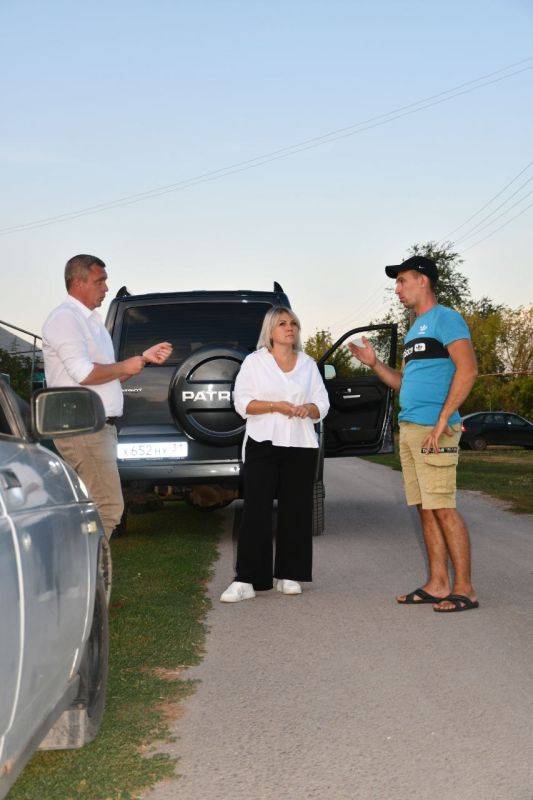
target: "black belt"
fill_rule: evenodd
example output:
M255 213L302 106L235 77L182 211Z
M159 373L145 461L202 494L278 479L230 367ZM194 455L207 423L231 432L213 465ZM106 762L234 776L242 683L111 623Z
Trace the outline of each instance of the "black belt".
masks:
M106 424L112 425L116 426L118 421L121 418L120 417L113 417L107 417L106 420Z

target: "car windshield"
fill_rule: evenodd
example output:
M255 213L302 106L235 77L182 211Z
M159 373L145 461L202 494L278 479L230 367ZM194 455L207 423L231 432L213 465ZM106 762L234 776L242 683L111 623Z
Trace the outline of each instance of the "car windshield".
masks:
M152 345L162 341L169 341L173 347L173 353L167 364L175 365L181 363L197 349L210 344L223 344L242 348L251 352L255 349L264 316L271 306L264 302L235 303L227 302L197 302L193 303L173 303L138 305L132 306L125 311L123 320L119 359L124 359L141 353Z

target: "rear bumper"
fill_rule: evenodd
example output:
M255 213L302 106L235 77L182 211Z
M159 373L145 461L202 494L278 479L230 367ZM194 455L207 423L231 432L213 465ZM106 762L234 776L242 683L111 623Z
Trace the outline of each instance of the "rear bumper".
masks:
M118 460L118 468L122 483L141 482L153 485L174 485L183 486L197 484L215 484L234 488L238 486L242 463L236 459L222 462L199 462L181 461L167 462L139 461L131 462Z

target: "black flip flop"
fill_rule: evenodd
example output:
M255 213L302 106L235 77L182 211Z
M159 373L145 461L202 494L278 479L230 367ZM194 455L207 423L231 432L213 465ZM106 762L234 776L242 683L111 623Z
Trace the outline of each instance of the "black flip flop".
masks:
M472 601L469 597L461 595L451 594L447 597L441 599L443 600L451 601L454 605L454 607L449 609L442 609L434 608L433 610L437 613L453 613L476 609L480 606L478 601Z
M406 596L404 601L397 600L397 604L411 604L415 605L432 604L440 603L443 599L450 599L448 598L441 598L433 596L420 587ZM419 600L415 600L416 595L417 596L422 599Z

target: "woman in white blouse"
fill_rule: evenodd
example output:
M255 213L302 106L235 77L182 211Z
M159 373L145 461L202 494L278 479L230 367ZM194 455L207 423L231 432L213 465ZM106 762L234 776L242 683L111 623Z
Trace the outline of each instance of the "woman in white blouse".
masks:
M301 594L300 581L312 581L312 502L318 443L314 425L326 415L329 409L328 396L315 361L301 350L300 324L295 314L288 308L277 306L267 311L256 350L245 359L236 380L234 392L234 404L237 411L246 421L246 433L244 443L244 507L239 536L235 579L221 596L222 602L234 602L255 597L255 590L272 590L274 577L277 590L289 595ZM278 520L274 569L272 541L272 505L276 495L278 499Z

